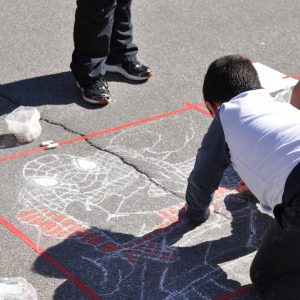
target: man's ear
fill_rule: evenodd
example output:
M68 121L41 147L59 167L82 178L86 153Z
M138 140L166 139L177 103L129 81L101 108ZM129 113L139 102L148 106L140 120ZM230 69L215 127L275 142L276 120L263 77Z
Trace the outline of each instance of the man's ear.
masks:
M217 112L218 109L220 105L219 104L215 104L215 105L207 101L205 101L206 108L207 108L213 118L216 116Z

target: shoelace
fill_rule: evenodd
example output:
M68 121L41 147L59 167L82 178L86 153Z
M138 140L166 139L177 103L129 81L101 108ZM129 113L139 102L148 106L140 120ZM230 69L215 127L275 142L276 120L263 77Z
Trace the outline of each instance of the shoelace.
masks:
M101 77L99 78L94 81L93 81L87 85L89 85L92 86L98 89L102 89L104 85L105 88L108 88L108 84L106 80L105 81L104 77Z

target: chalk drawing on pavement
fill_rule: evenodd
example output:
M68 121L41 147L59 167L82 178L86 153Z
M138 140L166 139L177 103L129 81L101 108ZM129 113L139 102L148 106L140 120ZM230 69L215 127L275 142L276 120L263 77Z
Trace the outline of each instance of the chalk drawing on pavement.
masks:
M51 154L43 156L29 162L24 166L23 173L25 184L19 195L20 209L18 219L23 223L34 227L44 236L63 240L69 239L89 247L94 251L92 256L81 255L82 265L94 268L104 276L101 285L101 295L112 299L131 292L127 291L129 282L138 277L148 278L151 274L151 269L158 268L156 287L158 296L164 299L209 299L212 289L216 291L216 295L231 291L222 281L221 275L229 263L232 269L235 262L227 261L227 256L238 258L233 254L238 248L232 242L232 248L220 250L222 239L231 240L233 219L247 226L239 248L244 249L246 254L256 249L260 234L256 231L257 213L254 205L247 197L237 194L234 190L238 180L237 174L230 167L223 178L222 187L215 194L214 201L217 213L207 222L194 230L186 229L186 220L178 220L178 212L183 204L187 178L194 164L195 153L189 156L192 143L199 144L200 136L194 123L189 119L174 117L172 125L181 128L182 137L173 139L167 135L169 123L164 121L141 127L130 128L114 135L104 148L93 155L84 157L62 154ZM124 233L128 236L126 241L120 241L114 237ZM121 265L118 274L111 271L117 261ZM195 256L193 263L183 263L181 260ZM139 293L147 293L142 280ZM196 251L201 243L201 255ZM243 263L249 263L247 255ZM224 203L225 196L231 198ZM233 205L230 211L226 207ZM129 222L131 226L123 226ZM86 213L89 218L83 218ZM85 213L79 213L83 209Z

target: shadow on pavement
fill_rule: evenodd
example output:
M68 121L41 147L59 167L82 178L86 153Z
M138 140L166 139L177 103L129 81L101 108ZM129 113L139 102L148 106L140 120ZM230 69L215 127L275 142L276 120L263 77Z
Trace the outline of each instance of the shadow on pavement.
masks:
M13 147L22 146L23 144L18 142L16 138L13 134L4 134L0 135L0 149L13 148Z
M45 251L57 260L95 293L105 299L198 299L202 297L206 299L211 299L237 289L241 286L239 282L227 278L227 274L220 268L219 264L231 261L244 256L256 250L270 220L268 216L257 211L252 197L248 196L241 201L241 194L231 194L224 199L226 209L232 215L231 228L231 235L217 239L213 239L214 229L205 228L205 223L195 229L188 221L184 220L179 220L166 227L155 230L141 237L104 230L93 227L86 231L77 233ZM69 279L56 289L53 299L91 299L75 286ZM33 271L48 277L65 278L63 274L58 271L40 256L33 265ZM179 246L175 245L186 233L197 238L203 231L207 230L202 238L203 242L193 246ZM255 215L249 225L249 208ZM234 272L238 274L240 265L233 265ZM252 235L250 227L255 228L255 235Z
M75 103L87 109L99 109L101 107L90 104L81 99L80 92L75 83L74 78L71 72L63 72L44 76L26 79L6 84L0 85L0 96L8 99L16 105L32 106L51 105L66 105L71 103ZM124 82L132 84L143 84L145 81L136 82L125 78L119 74L109 73L105 76L108 82ZM0 110L1 115L8 113L14 109L12 106L10 109Z

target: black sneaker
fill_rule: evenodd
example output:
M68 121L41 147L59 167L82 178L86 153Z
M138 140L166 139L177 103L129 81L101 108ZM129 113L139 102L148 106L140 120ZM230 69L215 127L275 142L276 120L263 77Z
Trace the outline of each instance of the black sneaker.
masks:
M105 69L109 72L114 72L122 74L124 76L129 79L134 80L146 80L152 76L153 76L153 73L151 69L137 61L125 61L121 64L113 65L107 64Z
M107 105L110 101L110 94L106 80L102 77L92 81L87 84L81 85L76 81L76 84L81 91L81 95L84 100L90 103L99 105L103 106Z

